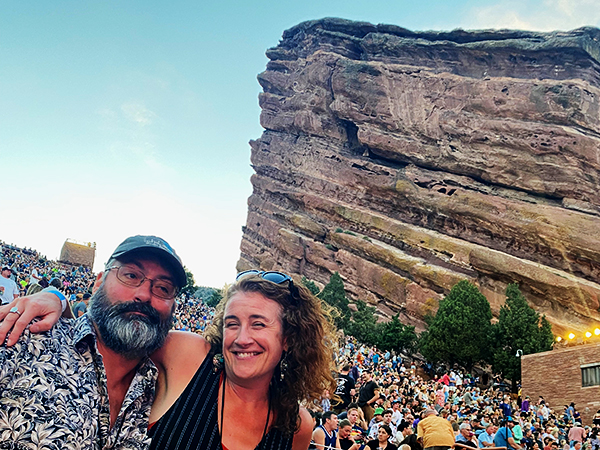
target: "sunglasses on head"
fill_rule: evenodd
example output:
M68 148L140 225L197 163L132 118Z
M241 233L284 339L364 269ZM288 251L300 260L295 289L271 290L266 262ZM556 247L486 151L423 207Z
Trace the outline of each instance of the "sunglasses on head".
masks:
M252 270L249 270L238 273L236 277L236 282L247 276L258 276L263 279L270 282L274 283L278 285L283 283L288 282L288 287L290 291L292 302L297 305L298 291L296 287L293 282L292 278L288 275L284 273L276 271L266 271Z

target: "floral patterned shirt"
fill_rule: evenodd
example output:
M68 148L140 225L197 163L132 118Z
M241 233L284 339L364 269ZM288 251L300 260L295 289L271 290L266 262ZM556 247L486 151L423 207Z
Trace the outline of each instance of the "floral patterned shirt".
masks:
M23 450L62 450L147 449L150 443L147 433L148 423L158 370L150 360L141 361L124 400L116 422L111 429L106 374L101 355L97 351L95 330L86 314L76 320L62 319L51 331L40 334L32 334L28 329L13 347L0 346L0 449Z

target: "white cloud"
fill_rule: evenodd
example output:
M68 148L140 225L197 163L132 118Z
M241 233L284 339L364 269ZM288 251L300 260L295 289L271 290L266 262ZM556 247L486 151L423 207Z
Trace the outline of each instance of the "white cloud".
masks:
M107 147L113 158L118 159L123 164L133 163L129 161L132 157L138 163L150 169L164 173L172 169L162 160L160 150L156 145L156 121L159 116L140 102L135 101L123 102L119 107L103 108L97 111L101 121L101 129L106 132L108 143Z
M487 6L481 6L473 8L470 14L465 15L464 28L474 29L491 28L502 28L545 31L560 30L569 30L585 26L600 26L600 3L596 0L544 0L543 2L530 0L522 2L517 2L509 0L503 0Z
M155 113L148 109L144 105L137 103L126 103L121 106L122 112L127 119L143 127L151 125L156 115Z

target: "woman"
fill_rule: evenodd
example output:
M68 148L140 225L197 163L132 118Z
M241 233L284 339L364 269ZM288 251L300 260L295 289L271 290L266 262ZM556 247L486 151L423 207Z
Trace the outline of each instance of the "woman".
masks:
M377 438L366 443L366 447L373 450L396 450L399 448L393 444L391 444L388 440L392 434L391 428L387 425L384 424L379 426Z
M306 409L299 407L301 401L311 402L320 398L323 388L335 389L335 382L331 374L331 351L326 347L334 342L333 328L321 306L321 301L313 296L304 286L295 286L290 276L277 272L248 271L238 275L236 283L229 288L218 308L212 326L207 330L206 338L210 346L209 352L190 381L186 375L170 368L182 366L183 362L163 361L165 380L160 384L151 419L158 418L151 430L153 441L150 449L177 449L172 442L183 435L199 449L219 448L219 439L223 448L232 450L261 448L294 449L307 449L312 433L312 418ZM185 352L173 351L174 343L169 343L155 356L185 359L189 357ZM187 385L184 395L170 391L172 385L180 386ZM179 398L171 406L174 395Z
M240 274L219 305L212 325L207 329L206 340L196 334L171 331L164 346L151 356L160 372L150 419L151 449L164 450L243 450L248 449L307 450L312 435L313 421L307 410L299 406L301 402L311 403L320 398L324 388L335 391L336 383L332 376L332 348L335 342L334 329L320 301L303 286L296 286L289 275L278 272L247 271Z

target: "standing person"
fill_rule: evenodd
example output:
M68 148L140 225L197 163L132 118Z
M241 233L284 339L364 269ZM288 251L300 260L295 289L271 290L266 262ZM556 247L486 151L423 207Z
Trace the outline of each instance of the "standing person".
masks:
M423 419L418 422L417 429L418 437L424 449L425 450L435 447L435 450L446 450L454 446L455 440L454 432L449 421L438 416L436 410L429 408L423 414Z
M356 393L355 390L355 382L349 374L351 366L347 363L345 363L340 370L337 380L337 387L335 393L340 399L340 401L332 402L332 408L338 414L347 409L348 406L351 402Z
M317 450L326 450L340 448L337 435L338 425L338 419L336 414L332 411L326 411L322 416L323 423L315 428L312 434L312 440Z
M373 406L379 398L379 388L376 382L373 380L372 373L369 369L365 369L362 374L363 382L364 383L359 390L358 404L364 414L365 419L369 424L374 414L374 408Z
M19 289L16 283L11 278L12 273L12 269L8 266L4 266L1 270L0 275L0 294L1 304L4 305L11 303L15 299L19 297Z
M157 370L147 356L163 344L171 325L176 293L186 283L186 275L178 255L160 238L135 236L126 240L113 252L104 272L99 273L94 286L94 295L89 313L76 321L63 319L50 331L42 334L25 333L13 347L0 346L0 410L8 417L19 417L20 425L0 419L0 434L5 445L38 448L131 449L131 442L142 448L151 442L146 435ZM15 305L7 315L19 317L23 314Z
M581 422L575 422L575 425L569 430L568 435L569 444L572 448L576 442L584 442L586 435L586 430L581 426Z

